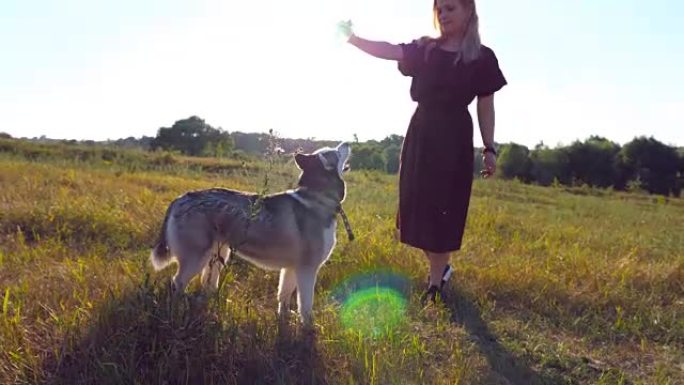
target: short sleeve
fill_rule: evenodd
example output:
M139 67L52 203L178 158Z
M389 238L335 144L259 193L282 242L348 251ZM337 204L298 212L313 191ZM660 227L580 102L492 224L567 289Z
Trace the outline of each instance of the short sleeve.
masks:
M412 77L417 75L424 61L424 49L418 46L417 41L399 44L402 50L402 59L398 63L398 69L403 75Z
M475 78L475 84L474 91L477 96L483 96L490 95L507 85L507 81L504 76L499 66L498 60L494 52L489 48L483 46L480 58L478 58L477 68Z

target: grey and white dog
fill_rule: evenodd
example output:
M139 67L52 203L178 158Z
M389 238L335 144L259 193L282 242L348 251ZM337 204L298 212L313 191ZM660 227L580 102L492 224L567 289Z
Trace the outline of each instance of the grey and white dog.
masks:
M319 269L329 257L336 243L336 218L346 194L346 185L342 178L351 152L349 144L342 143L334 148L325 147L308 154L301 153L295 154L295 163L301 171L296 189L264 196L230 189L216 188L189 192L175 199L167 209L158 242L151 252L150 259L156 271L161 270L174 260L179 266L172 283L175 290L181 293L193 277L200 273L202 285L211 291L218 288L221 263L213 263L218 256L224 264L233 253L264 269L280 271L278 291L278 312L282 317L287 315L292 294L297 290L297 304L301 321L311 323L315 282Z

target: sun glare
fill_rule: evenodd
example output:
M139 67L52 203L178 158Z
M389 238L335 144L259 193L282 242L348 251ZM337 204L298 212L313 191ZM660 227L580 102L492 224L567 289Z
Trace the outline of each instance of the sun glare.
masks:
M375 270L351 275L333 288L332 299L341 304L339 317L342 327L365 338L381 338L389 335L400 327L406 319L406 310L410 288L410 281L408 277L400 273L386 270Z

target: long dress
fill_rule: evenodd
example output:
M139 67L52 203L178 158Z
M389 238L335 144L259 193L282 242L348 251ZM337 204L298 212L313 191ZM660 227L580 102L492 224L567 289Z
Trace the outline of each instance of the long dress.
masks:
M403 75L412 77L410 95L417 105L409 124L400 155L399 188L399 206L396 218L396 226L399 231L400 242L427 251L440 253L460 250L467 217L474 171L473 123L467 106L478 96L489 95L501 89L507 82L499 67L497 58L490 48L482 46L479 58L468 63L460 61L454 64L457 54L438 47L428 49L414 43L402 44L403 58L398 64L398 69Z

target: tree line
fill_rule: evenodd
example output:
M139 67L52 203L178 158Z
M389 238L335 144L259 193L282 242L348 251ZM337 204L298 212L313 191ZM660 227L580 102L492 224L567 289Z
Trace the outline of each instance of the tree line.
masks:
M655 194L679 196L684 185L684 149L666 145L651 137L638 137L623 146L599 136L592 136L583 141L576 141L570 145L551 148L541 143L530 149L522 144L510 143L497 145L499 154L497 163L500 177L545 186L556 184L571 186L586 186L622 190L642 190ZM336 142L307 139L293 139L279 138L271 132L259 134L235 132L231 134L208 125L200 118L194 116L187 119L179 120L170 128L160 128L156 137L151 142L151 148L175 149L190 155L226 156L232 152L251 154L263 154L275 151L288 154L298 151L310 151L322 145L334 145ZM379 170L388 173L398 173L399 161L403 136L391 135L379 141L373 140L361 143L355 135L354 151L350 161L352 169ZM477 175L482 168L481 149L475 151L475 166L473 172Z
M592 136L583 141L576 141L569 145L551 148L541 143L530 149L524 145L514 143L498 144L497 172L499 177L506 179L517 179L525 183L531 183L545 186L554 185L599 187L625 191L640 190L667 196L680 196L684 183L684 147L674 147L666 145L651 137L637 137L623 146L599 136ZM400 148L403 138L399 136L391 136L381 141L371 141L360 144L355 148L351 168L376 169L392 173L398 170ZM482 149L476 147L473 173L477 176L482 168Z
M582 185L619 190L643 190L653 194L680 196L684 181L684 148L678 148L666 145L651 137L637 137L623 146L598 136L593 136L583 141L575 141L572 145L553 148L540 144L531 149L521 145L512 143L501 146L498 164L502 178L516 178L524 182L547 186L553 184L558 184L575 186Z
M684 185L684 147L671 147L651 137L637 137L622 146L603 137L592 136L583 141L576 141L570 145L551 148L541 143L532 148L516 143L497 144L498 154L498 176L505 179L517 179L525 183L532 183L544 186L555 185L600 187L621 190L640 190L655 194L679 196ZM244 133L236 131L230 133L220 128L213 127L197 116L176 121L171 127L160 127L155 137L129 138L107 141L106 144L121 147L136 147L151 151L164 150L191 156L205 156L223 158L233 158L245 156L261 156L267 154L291 154L298 151L311 151L319 147L335 145L336 141L324 140L282 138L272 132L266 133ZM403 135L391 135L379 141L373 140L362 142L354 135L354 148L350 163L352 170L376 170L392 174L398 172ZM473 173L477 176L482 168L481 148L476 148ZM85 144L95 144L91 140ZM43 137L37 140L47 140Z

